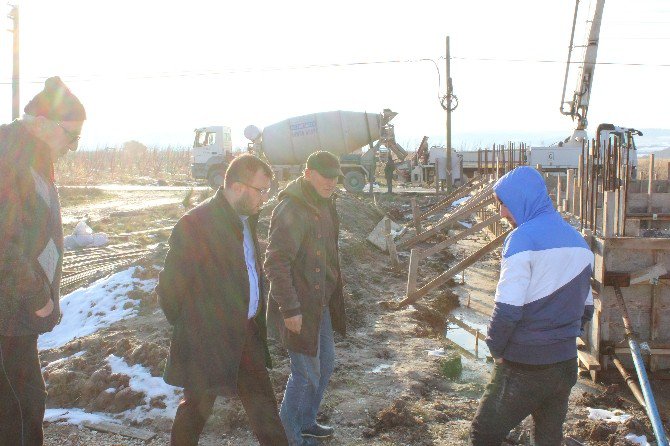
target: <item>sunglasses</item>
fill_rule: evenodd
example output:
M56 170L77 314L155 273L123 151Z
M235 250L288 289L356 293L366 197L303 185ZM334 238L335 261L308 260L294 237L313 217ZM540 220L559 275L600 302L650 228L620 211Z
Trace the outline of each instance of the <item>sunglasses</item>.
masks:
M76 133L73 132L65 128L60 122L56 121L55 122L55 123L58 127L62 129L65 134L70 138L72 143L77 142L80 140L80 134Z

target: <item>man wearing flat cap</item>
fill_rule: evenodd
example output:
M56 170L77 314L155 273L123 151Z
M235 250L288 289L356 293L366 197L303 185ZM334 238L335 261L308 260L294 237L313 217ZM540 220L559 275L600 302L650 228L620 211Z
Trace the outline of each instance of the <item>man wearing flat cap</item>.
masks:
M50 331L60 321L59 292L63 254L63 239L59 198L54 182L54 162L70 150L76 150L86 113L81 103L57 76L46 80L44 89L26 105L24 117L0 128L0 372L0 445L20 445L31 446L43 444L42 423L45 409L46 393L37 350L37 338L39 334Z
M316 438L327 438L333 435L333 428L316 423L317 413L334 366L334 348L333 329L345 335L345 315L338 247L339 223L334 196L341 171L338 159L329 152L319 151L309 156L303 176L288 184L278 197L279 202L272 214L265 264L266 274L270 282L270 297L268 307L268 320L277 325L284 346L288 349L291 369L280 411L280 415L290 446L313 444Z

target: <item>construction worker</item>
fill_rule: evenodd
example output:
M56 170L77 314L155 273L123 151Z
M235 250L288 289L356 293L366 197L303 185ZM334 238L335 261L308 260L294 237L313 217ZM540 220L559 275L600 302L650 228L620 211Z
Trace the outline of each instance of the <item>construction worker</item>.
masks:
M392 194L393 175L396 169L396 165L392 156L390 152L388 154L387 160L384 171L387 185L387 193Z
M500 213L514 228L505 241L502 254L500 277L495 296L495 306L488 328L487 344L495 362L493 373L472 424L471 437L473 446L499 446L513 428L530 414L533 418L532 444L539 446L558 446L562 444L562 426L568 409L568 398L577 378L577 355L576 340L593 314L593 303L590 285L594 256L582 236L554 209L543 178L534 168L523 166L510 171L494 185L494 193L500 204Z

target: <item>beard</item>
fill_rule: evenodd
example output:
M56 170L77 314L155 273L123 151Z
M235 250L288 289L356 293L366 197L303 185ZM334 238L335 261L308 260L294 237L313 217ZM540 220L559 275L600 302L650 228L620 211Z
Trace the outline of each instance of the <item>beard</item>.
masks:
M237 202L232 205L232 206L238 215L250 216L256 214L258 211L258 206L254 206L249 192L245 191Z

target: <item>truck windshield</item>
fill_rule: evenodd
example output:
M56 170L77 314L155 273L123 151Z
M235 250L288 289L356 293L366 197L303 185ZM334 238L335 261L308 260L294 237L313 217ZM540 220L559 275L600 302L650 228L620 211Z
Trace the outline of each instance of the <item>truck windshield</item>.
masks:
M206 132L197 132L194 144L194 147L200 147L207 146L211 145L215 143L216 136L216 132Z

